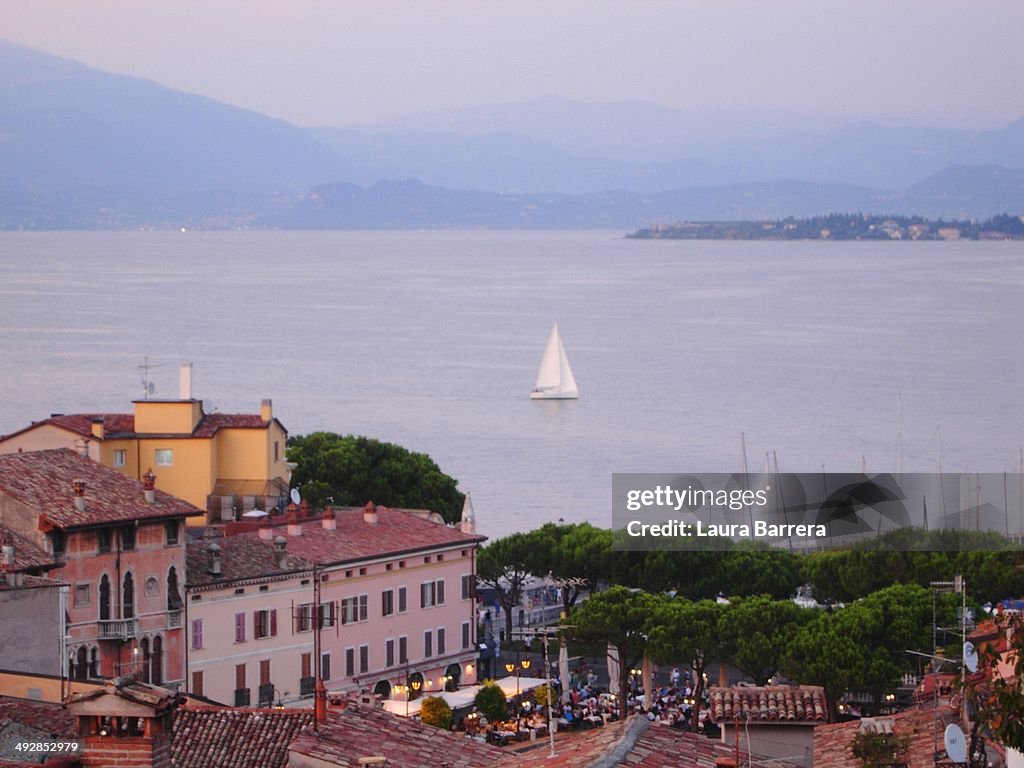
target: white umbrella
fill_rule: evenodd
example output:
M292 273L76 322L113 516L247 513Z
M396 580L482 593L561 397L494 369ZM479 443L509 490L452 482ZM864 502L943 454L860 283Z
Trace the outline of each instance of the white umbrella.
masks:
M607 648L607 659L608 671L610 679L609 688L610 692L624 701L625 692L619 690L620 682L620 663L618 651L615 647L609 644Z
M561 702L563 705L569 703L571 699L569 661L568 648L563 638L560 642L559 653L559 675L561 682Z

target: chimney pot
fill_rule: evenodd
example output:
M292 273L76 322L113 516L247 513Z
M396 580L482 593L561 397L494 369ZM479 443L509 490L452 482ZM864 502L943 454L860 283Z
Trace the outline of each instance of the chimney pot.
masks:
M376 505L370 500L365 506L363 512L364 522L371 525L376 525L378 522L378 514Z
M325 508L322 519L322 528L325 530L333 531L337 530L336 514L333 508L329 506Z
M86 481L79 479L77 479L72 482L75 498L74 496L76 510L84 512L86 508L86 501L85 497L86 485Z
M0 550L0 569L5 569L13 567L15 562L15 552L13 538L9 533L5 533Z
M269 517L267 516L262 518L259 525L258 534L259 539L266 541L270 541L273 540L273 531Z
M289 536L298 536L302 535L302 526L299 521L300 510L298 506L293 503L286 508L287 520L287 531Z
M279 569L285 569L287 566L287 541L284 537L278 536L273 541L275 549L276 564Z
M263 399L261 403L260 414L262 422L269 422L273 419L272 403L271 399Z
M143 476L144 495L147 503L155 503L155 484L156 476L150 467Z
M184 362L180 364L179 386L180 400L192 400L192 368L193 364L190 362Z

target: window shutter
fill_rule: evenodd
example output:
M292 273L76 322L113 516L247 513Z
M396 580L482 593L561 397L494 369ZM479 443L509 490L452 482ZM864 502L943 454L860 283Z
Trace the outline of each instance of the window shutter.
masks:
M436 582L437 587L436 592L436 598L435 605L443 605L445 601L445 581L442 579Z
M245 641L245 613L237 613L235 616L235 642L240 643Z
M270 636L272 637L276 636L277 632L277 609L270 609Z

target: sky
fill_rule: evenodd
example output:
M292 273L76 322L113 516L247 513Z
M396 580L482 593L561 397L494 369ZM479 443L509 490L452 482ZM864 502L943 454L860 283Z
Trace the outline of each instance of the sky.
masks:
M0 0L0 38L77 60L102 70L137 76L308 126L371 123L413 113L558 96L586 102L641 100L687 110L773 110L807 115L980 127L1000 126L1024 115L1024 44L1024 2L1017 0L392 0Z

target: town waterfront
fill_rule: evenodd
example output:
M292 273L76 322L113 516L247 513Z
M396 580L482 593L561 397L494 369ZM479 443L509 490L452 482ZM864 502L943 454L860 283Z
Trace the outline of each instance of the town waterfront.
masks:
M1024 430L1019 339L1024 319L1024 243L632 242L617 232L155 232L83 233L0 233L0 433L11 432L53 412L130 411L130 401L143 396L141 366L147 356L156 397L177 398L177 363L194 362L194 395L223 412L252 412L266 396L291 434L325 430L368 435L428 453L472 495L481 532L494 537L559 519L609 525L612 472L713 472L739 469L743 432L750 466L757 469L775 451L781 471L895 470L1018 471ZM528 397L547 335L556 320L580 389L579 401L532 402Z

